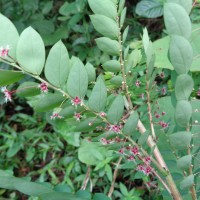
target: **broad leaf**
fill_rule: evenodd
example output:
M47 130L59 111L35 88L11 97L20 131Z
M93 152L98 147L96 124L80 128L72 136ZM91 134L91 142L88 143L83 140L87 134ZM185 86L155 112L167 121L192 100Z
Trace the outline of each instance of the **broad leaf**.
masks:
M81 198L77 197L73 194L68 193L64 192L52 192L50 193L46 193L39 196L41 200L85 200L85 198Z
M107 61L104 63L102 65L104 69L104 70L112 72L120 72L121 70L121 65L119 61L115 60L111 60Z
M114 124L118 123L122 116L123 116L124 110L124 101L123 96L119 95L114 99L114 100L111 105L107 113L107 118L110 123Z
M186 11L182 6L177 4L178 3L166 3L164 6L164 17L165 25L169 34L172 35L177 35L182 36L186 38L189 38L191 34L191 24L190 19Z
M193 186L194 182L194 175L190 175L185 178L184 179L184 180L180 182L180 187L182 190L187 188L191 188L189 187Z
M102 0L98 1L94 0L88 0L89 5L92 10L95 14L98 14L106 16L114 20L116 20L117 14L117 9L115 4L110 0Z
M96 193L93 198L93 200L111 200L107 195L100 193Z
M105 36L112 39L117 39L118 37L119 29L116 22L113 20L107 17L102 15L96 14L97 15L92 15L90 16L92 23L93 24L95 29L100 33Z
M0 15L0 47L6 48L5 47L8 45L10 49L9 51L9 55L14 58L16 58L16 48L19 37L18 31L17 30L13 24L8 18L1 14Z
M133 135L136 130L139 118L138 114L137 112L133 112L135 113L131 114L124 126L123 131L125 134L129 135Z
M190 165L191 167L192 161L192 155L187 155L185 156L184 156L177 160L177 167L182 170L186 170L189 169Z
M119 76L114 76L114 77L110 79L110 82L114 85L118 87L120 87L122 85L123 79L121 75L117 75Z
M176 106L175 113L175 119L177 123L180 127L185 127L186 129L188 125L192 115L192 108L190 102L183 100L179 100L181 101L178 101Z
M175 93L177 100L188 100L188 99L190 96L192 92L194 84L193 80L190 75L185 74L181 74L183 75L179 75L176 80L175 87Z
M39 86L38 88L38 83L32 82L25 82L21 84L20 85L17 89L17 93L16 94L21 97L29 97L39 95L41 92Z
M169 138L170 143L172 146L174 148L178 150L180 150L187 149L190 145L191 140L192 138L192 134L190 132L186 132L182 131L183 132L178 132L170 135Z
M45 76L49 82L55 86L59 87L60 88L64 88L62 87L66 84L69 72L69 59L68 52L64 44L60 41L59 41L52 47L47 58L47 60L45 66Z
M120 27L124 27L123 26L126 16L127 8L125 7L122 11L120 19Z
M17 51L16 56L17 54L17 60L21 66L24 70L29 72L33 74L40 75L43 69L45 60L45 49L43 41L41 37L33 28L29 27L28 27L21 33L17 46Z
M143 0L139 2L136 7L136 13L140 16L148 18L155 18L159 17L163 15L163 2L160 1L160 2L156 0Z
M106 103L107 97L107 89L104 82L101 77L99 77L93 89L89 99L88 106L93 110L97 112L99 112L104 111Z
M192 64L193 58L193 51L191 46L188 40L181 36L172 36L169 48L169 55L170 61L172 64L175 70L178 74L184 74L188 72Z
M90 82L94 82L96 78L96 73L95 69L93 65L89 63L88 63L85 65L86 71L87 69L88 79L89 84Z
M67 83L67 90L69 94L73 97L79 96L77 97L82 98L85 96L85 95L87 91L88 85L88 75L84 65L83 64L78 58L74 63L70 71Z
M99 38L95 40L97 44L99 49L106 53L110 55L119 55L120 53L120 47L119 43L115 40L110 39L106 37L103 37Z
M5 86L16 82L20 80L24 77L24 74L22 72L10 70L4 70L0 69L0 86Z
M193 2L191 1L193 0L167 0L167 2L172 3L176 3L182 6L183 8L184 6L184 8L188 14L189 15L191 11Z

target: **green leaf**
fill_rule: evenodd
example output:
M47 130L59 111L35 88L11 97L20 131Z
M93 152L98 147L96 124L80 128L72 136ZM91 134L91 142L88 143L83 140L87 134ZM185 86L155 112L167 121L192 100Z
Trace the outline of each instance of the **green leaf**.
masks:
M139 2L136 7L136 14L138 14L140 16L148 18L155 18L159 17L163 15L163 2L160 1L160 2L156 0L143 0Z
M82 98L83 98L87 92L88 84L88 75L86 70L82 62L78 59L74 62L74 63L70 71L67 83L67 90L69 94L73 97L79 96L77 97Z
M102 65L104 69L104 70L112 72L120 72L121 70L121 65L119 61L115 60L110 60L106 62L102 64Z
M115 76L111 79L110 80L111 83L116 86L119 87L122 85L123 79L121 75L117 75L119 76Z
M16 82L22 79L23 77L24 79L24 74L22 72L10 70L4 70L0 69L0 86L5 86Z
M88 78L88 82L94 82L96 78L96 73L95 69L93 65L89 63L88 62L85 66L86 70L87 70Z
M16 94L20 97L29 97L39 95L41 92L38 86L38 83L32 82L25 82L21 84L20 85L17 89L17 90Z
M186 11L182 6L177 4L178 3L166 3L164 6L164 17L165 25L167 30L170 35L177 35L182 36L186 38L189 38L191 34L191 24L190 19Z
M119 43L115 40L110 39L106 37L100 37L102 38L98 38L95 40L99 49L106 53L110 55L119 55L120 53L120 47Z
M45 112L53 109L54 108L58 107L62 103L65 98L62 94L58 93L54 94L50 93L46 94L42 94L38 96L36 96L33 100L29 101L29 102L34 109L35 110L38 112Z
M47 60L45 66L45 76L50 83L57 87L62 88L66 84L69 72L69 59L68 52L65 46L62 42L63 41L58 41L51 49L47 58Z
M126 16L127 8L125 7L122 11L120 18L120 27L122 27L124 23Z
M188 72L192 64L193 58L193 51L191 46L188 40L181 36L172 36L170 43L169 50L169 57L172 64L175 70L178 74L184 74Z
M117 9L115 4L110 0L103 0L99 1L93 0L88 0L89 5L92 11L96 14L98 14L106 16L112 19L116 20L117 14Z
M42 200L85 200L83 199L75 196L75 195L64 192L50 192L52 193L48 193L42 194L39 196L41 199Z
M93 110L97 112L105 111L104 110L106 105L107 97L107 89L104 82L101 77L99 77L95 85L89 98L88 106Z
M75 129L75 131L79 132L90 131L96 129L96 127L102 123L102 119L101 119L94 117L90 117L86 119L85 120L78 123ZM89 123L92 123L92 125L89 125Z
M139 137L138 144L142 145L147 142L147 140L150 134L149 131L147 131L144 133Z
M190 175L185 178L184 179L184 180L180 182L180 187L182 190L188 188L190 188L194 183L194 175Z
M169 135L169 139L170 143L172 146L174 148L178 150L182 150L187 149L190 145L191 140L192 138L192 134L189 132L181 131L183 132L179 132Z
M190 96L192 92L194 85L193 79L191 78L192 77L186 74L181 74L183 75L179 75L176 80L175 87L175 93L177 100L188 100L188 99Z
M120 182L120 190L124 196L128 196L128 194L129 194L127 189L125 185L124 184Z
M92 23L93 24L95 29L100 33L106 37L113 39L117 39L118 37L119 29L116 22L113 20L107 17L102 15L96 14L97 15L92 15L90 16Z
M111 169L110 165L106 164L105 169L106 174L110 182L112 182L112 176L113 178L112 173L112 167Z
M122 38L123 42L125 42L127 38L129 29L129 26L127 26L123 33Z
M118 13L120 14L122 11L125 5L125 0L119 0L119 4Z
M178 101L176 106L175 113L175 117L177 124L181 127L182 127L186 128L189 124L190 118L191 120L192 112L192 108L190 102L189 102L185 100L181 100L179 101Z
M123 96L119 95L114 99L114 100L111 105L107 113L107 118L110 123L114 124L118 123L122 116L123 116L124 110L124 101Z
M182 6L183 8L184 6L184 8L188 14L189 15L191 11L193 2L191 1L193 0L169 0L166 2L171 3L176 3Z
M98 143L93 142L83 141L79 149L78 150L78 157L80 161L88 165L95 165L100 161L104 160L106 155L106 151L105 147Z
M21 33L17 46L17 60L21 66L24 70L29 72L33 74L40 75L43 69L45 60L45 49L43 41L41 37L33 28L29 27L28 27Z
M177 160L177 167L182 170L186 170L189 169L190 165L191 167L192 159L192 155L187 155L185 156L184 156Z
M111 200L107 195L100 193L96 193L93 198L93 200Z
M16 190L17 190L25 194L32 196L38 196L42 194L47 193L53 192L53 190L39 183L29 182L26 181L26 182L19 183L15 184L15 186Z
M124 126L123 130L125 134L129 135L133 135L136 130L139 118L138 114L137 112L133 112L135 113L131 114Z
M8 45L10 47L9 54L11 57L16 58L16 48L19 37L18 31L17 30L11 21L6 17L0 13L0 43L0 47L6 48L5 47Z

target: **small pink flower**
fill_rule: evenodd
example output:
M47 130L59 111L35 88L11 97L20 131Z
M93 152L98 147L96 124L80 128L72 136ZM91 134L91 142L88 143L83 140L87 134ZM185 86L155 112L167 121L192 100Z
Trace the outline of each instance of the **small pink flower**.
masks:
M166 87L164 87L166 86L162 87L161 92L162 95L166 95L167 91Z
M170 124L163 121L161 121L160 120L159 125L163 126L161 127L165 129L166 127L167 129L169 125Z
M138 80L135 82L136 87L140 87L141 82Z
M48 87L46 83L44 82L41 83L41 85L40 83L38 87L40 88L41 92L47 93L48 91Z
M110 130L116 133L120 133L121 131L121 126L119 125L111 125Z
M135 159L135 157L133 156L129 156L127 159L127 160L132 161L136 160Z
M144 160L147 164L150 164L151 162L151 157L147 156L149 157L145 157Z
M9 47L8 44L5 48L1 47L0 48L0 57L6 58L8 55L9 51Z
M163 116L167 113L163 111L162 113L162 117Z
M80 104L82 107L82 100L77 96L72 100L71 101L72 105L75 105L76 106Z
M80 121L81 115L80 113L76 113L75 112L74 117L77 121Z
M136 170L144 172L145 170L145 166L141 164L139 164L136 169Z
M160 118L160 115L156 112L155 111L154 115L156 118Z
M145 175L149 175L152 171L152 170L151 166L146 166L144 172Z
M11 103L12 99L12 93L14 93L8 90L7 89L6 87L2 87L1 90L2 93L4 93L5 102L7 103L9 100Z
M121 154L124 154L124 149L122 148L120 149L119 150L118 152Z
M55 112L50 116L51 120L57 119L56 118L60 119L64 118L63 117L59 115L60 114Z
M106 113L104 112L100 112L99 116L100 115L102 117L106 117Z
M108 143L107 139L105 138L101 138L100 141L103 145L107 145Z
M139 149L137 147L133 147L132 149L131 147L131 151L134 155L138 155L139 153Z
M164 78L165 76L164 72L161 72L160 75L161 78Z

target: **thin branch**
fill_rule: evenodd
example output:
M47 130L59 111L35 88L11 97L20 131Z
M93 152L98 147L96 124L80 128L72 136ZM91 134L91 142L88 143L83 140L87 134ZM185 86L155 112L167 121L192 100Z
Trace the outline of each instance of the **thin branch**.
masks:
M88 167L85 178L82 185L81 190L85 190L87 186L89 179L90 181L90 176L91 168L89 165Z
M108 197L111 197L114 190L114 187L117 176L118 171L120 164L122 160L122 157L120 157L116 165L115 171L114 172L112 181L110 189L108 195Z

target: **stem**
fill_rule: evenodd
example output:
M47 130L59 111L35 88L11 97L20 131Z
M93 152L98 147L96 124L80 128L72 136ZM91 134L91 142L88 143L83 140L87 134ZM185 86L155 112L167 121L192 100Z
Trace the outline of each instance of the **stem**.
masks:
M111 197L114 190L114 187L117 176L118 171L120 164L122 160L122 157L120 157L117 163L116 167L114 171L112 183L108 194L108 197Z
M85 178L82 185L81 190L85 190L87 186L88 182L90 178L90 175L91 169L89 165L88 167Z

